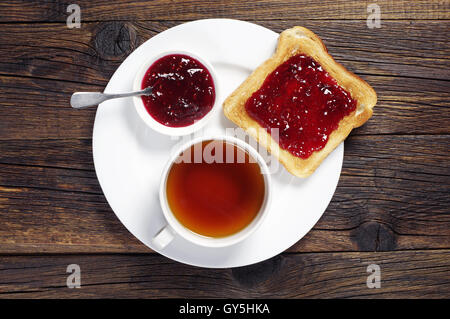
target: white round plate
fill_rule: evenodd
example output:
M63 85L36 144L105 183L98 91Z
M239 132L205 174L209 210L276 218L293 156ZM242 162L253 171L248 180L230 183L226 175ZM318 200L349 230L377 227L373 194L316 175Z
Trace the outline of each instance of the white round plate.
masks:
M250 237L233 246L221 248L209 248L198 246L178 237L161 252L150 244L153 237L165 223L158 196L161 173L174 148L180 141L160 134L148 128L136 112L131 97L104 102L98 107L93 132L93 156L97 176L108 203L119 219L132 234L147 246L167 257L183 263L204 267L221 268L242 266L262 261L281 253L302 238L320 218L331 200L339 179L343 158L343 143L335 149L310 178L302 179L292 176L281 166L277 173L272 174L273 194L270 212L264 222ZM276 47L278 34L268 29L248 22L226 19L208 19L181 24L151 38L134 51L119 67L106 87L105 92L131 92L135 74L146 57L155 55L162 51L179 50L193 52L207 60L213 65L218 77L218 98L220 103L261 63L272 55ZM217 112L206 127L206 133L225 133L225 128L236 127L224 117L223 112Z

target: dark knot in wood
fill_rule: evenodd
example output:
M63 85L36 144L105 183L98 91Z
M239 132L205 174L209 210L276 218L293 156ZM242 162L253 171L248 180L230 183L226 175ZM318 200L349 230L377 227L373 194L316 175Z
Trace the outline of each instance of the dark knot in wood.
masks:
M100 58L119 57L128 54L133 51L136 46L136 34L134 29L126 23L114 21L112 22L108 22L101 25L93 38L94 46Z
M274 275L279 272L282 265L282 256L279 255L268 260L262 262L247 266L235 268L232 269L232 275L236 281L243 286L250 288L258 286L268 280L274 278Z
M394 233L389 227L383 224L376 222L369 222L361 225L353 231L351 235L351 238L357 245L360 251L391 251L395 249L396 245L396 238Z

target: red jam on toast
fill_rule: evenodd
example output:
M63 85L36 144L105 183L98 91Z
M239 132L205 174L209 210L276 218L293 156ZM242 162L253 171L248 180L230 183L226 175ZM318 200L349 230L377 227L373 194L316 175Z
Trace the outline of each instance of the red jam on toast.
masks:
M270 133L270 129L279 128L279 144L281 148L289 151L292 155L304 159L308 158L313 152L321 150L326 144L331 133L338 128L340 121L356 109L357 103L346 90L341 87L313 58L302 54L292 56L269 74L260 88L252 94L245 104L246 113Z

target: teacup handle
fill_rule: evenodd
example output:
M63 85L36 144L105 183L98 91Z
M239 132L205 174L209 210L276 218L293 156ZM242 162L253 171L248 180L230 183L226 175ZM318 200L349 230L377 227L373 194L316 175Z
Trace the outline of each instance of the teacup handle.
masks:
M173 229L168 225L166 225L153 237L152 241L153 245L155 245L157 249L164 249L174 238L175 233Z

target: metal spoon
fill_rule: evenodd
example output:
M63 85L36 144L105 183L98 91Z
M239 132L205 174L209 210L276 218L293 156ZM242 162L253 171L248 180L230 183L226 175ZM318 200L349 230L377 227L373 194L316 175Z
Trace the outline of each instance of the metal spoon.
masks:
M97 92L78 92L74 93L71 97L70 103L72 107L77 109L81 109L97 105L107 100L118 98L128 97L133 96L150 95L152 92L152 87L148 87L144 89L144 90L126 93L116 94L112 94Z

